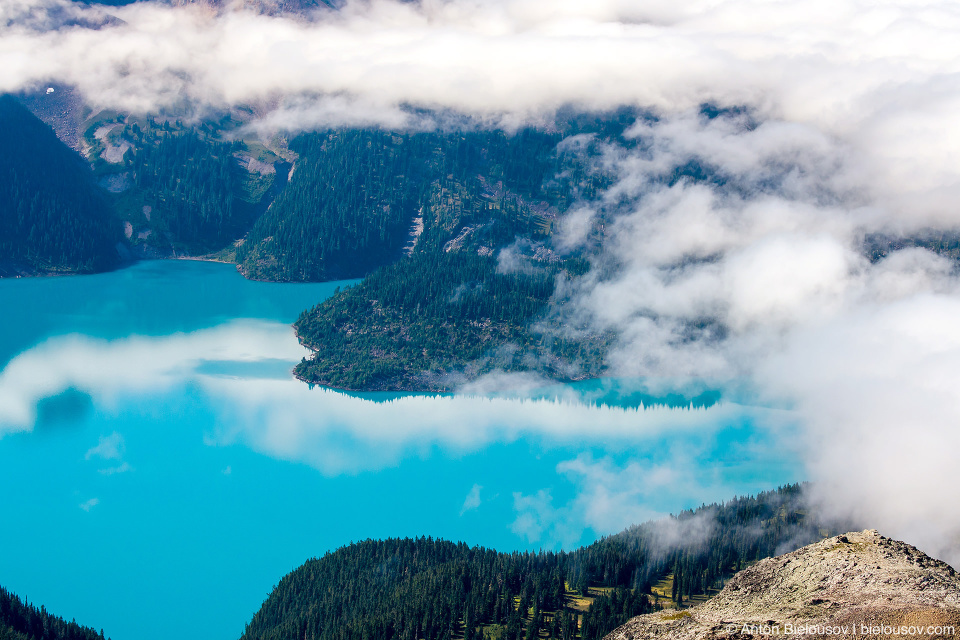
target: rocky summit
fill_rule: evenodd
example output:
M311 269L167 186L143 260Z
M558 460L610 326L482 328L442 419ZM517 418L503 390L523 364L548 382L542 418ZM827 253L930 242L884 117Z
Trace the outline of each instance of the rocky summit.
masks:
M637 640L655 638L710 640L768 636L813 638L840 637L887 638L910 636L929 638L960 638L960 574L947 564L929 557L911 545L882 536L875 529L828 538L784 555L763 560L733 576L717 596L701 605L685 610L668 610L636 617L606 636L604 640Z

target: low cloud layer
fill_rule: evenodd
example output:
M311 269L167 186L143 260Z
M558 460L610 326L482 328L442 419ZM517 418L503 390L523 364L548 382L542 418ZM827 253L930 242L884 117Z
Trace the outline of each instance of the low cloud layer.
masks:
M251 106L268 129L374 124L396 127L423 125L410 107L467 114L496 126L549 121L559 106L598 110L633 104L664 115L683 113L704 102L752 107L760 118L795 124L825 141L838 141L858 182L899 206L938 221L955 221L954 203L960 191L957 172L960 138L954 123L960 100L960 10L950 2L760 2L749 0L677 3L613 0L579 3L550 0L433 0L417 3L382 0L348 2L342 9L299 18L265 16L233 6L215 11L203 3L178 7L148 1L120 8L89 7L65 0L16 0L0 8L0 91L15 91L56 81L77 87L90 105L151 112L163 108Z
M274 458L310 465L326 476L376 471L439 452L454 457L470 455L491 446L526 440L543 450L570 451L571 458L556 466L557 477L543 476L544 482L571 486L576 496L571 504L553 503L550 491L514 496L516 520L510 528L529 543L574 546L585 534L609 534L645 519L675 511L678 503L693 505L767 487L771 477L784 482L799 478L788 447L794 421L789 412L725 402L701 409L627 408L600 404L594 396L554 388L533 396L407 395L387 400L380 393L361 397L308 386L288 376L293 365L305 353L288 325L277 323L240 321L209 329L163 337L131 337L106 341L82 336L54 337L18 355L0 371L0 435L35 428L39 409L48 399L68 393L85 395L98 415L117 416L132 399L161 411L180 398L184 387L203 394L206 405L217 417L207 433L195 435L211 447L242 445ZM87 446L86 458L103 476L137 472L125 459L124 437L109 431ZM476 483L466 492L459 515L482 509L497 497ZM775 441L782 448L772 453L769 448ZM603 451L598 458L581 451Z
M627 408L580 402L575 394L561 398L408 395L393 399L361 398L322 388L313 389L289 376L293 366L307 351L298 344L290 326L278 323L238 321L220 327L164 337L136 337L107 341L80 336L53 338L16 356L0 373L0 433L31 430L36 423L38 405L65 392L82 393L92 398L99 410L107 411L130 393L145 397L192 384L208 393L221 418L217 432L208 434L209 444L241 442L274 457L307 463L328 474L378 469L438 445L455 452L472 452L495 442L512 442L526 436L556 443L580 442L585 438L626 445L655 440L666 433L704 435L752 421L789 427L790 418L782 411L724 403L701 409ZM122 438L117 434L103 437L88 453L89 457L110 460L122 458Z
M956 237L951 224L938 229L921 201L916 212L877 195L844 144L804 125L770 120L758 122L748 112L709 117L693 112L637 125L627 134L638 142L632 146L597 143L597 167L614 177L614 185L595 202L580 207L561 231L559 247L594 250L594 268L587 276L563 282L562 327L614 332L618 337L609 359L614 375L705 378L771 405L792 407L800 420L802 458L827 510L908 539L955 563L960 559L960 499L950 460L960 446L955 388L960 384L960 326L953 320L960 309L960 280L954 254ZM596 250L598 228L605 237Z
M812 476L818 480L817 498L835 516L849 516L904 538L958 566L960 562L960 486L950 479L960 445L960 404L956 391L960 382L960 331L956 322L960 308L960 296L925 293L884 304L866 305L815 327L799 329L784 350L763 363L758 374L768 390L793 399L806 431L804 458Z
M263 130L341 125L429 126L422 113L458 112L495 127L549 122L560 106L602 110L633 104L659 116L631 130L636 145L598 144L597 168L614 176L615 184L595 202L580 203L563 223L558 250L594 249L600 232L604 238L591 274L558 287L567 298L565 326L618 332L610 364L622 376L705 377L795 411L802 418L801 457L823 489L827 508L864 515L866 523L923 544L928 551L960 562L960 498L950 455L958 450L960 367L960 282L954 257L895 241L906 236L950 239L960 223L960 6L944 1L837 2L726 0L682 3L653 1L451 0L349 2L342 10L296 19L202 6L173 7L144 2L115 10L83 6L64 0L18 0L0 5L0 91L16 91L55 82L76 86L90 105L136 111L252 106ZM306 391L280 380L253 384L236 398L236 407L252 416L249 428L219 435L330 470L359 468L370 461L322 453L329 436L361 407L367 431L350 433L358 441L374 443L374 464L435 438L463 447L517 435L472 421L482 403L485 416L522 414L552 436L581 437L577 408L491 399L417 400L366 406L322 393L311 396L329 416L325 429L308 428L289 400ZM0 411L10 429L30 424L35 400L80 378L57 366L42 376L6 374L0 382ZM728 419L720 406L697 415L644 413L640 429L699 428ZM606 437L637 429L637 418L612 410L600 420L584 420ZM526 513L547 513L548 494L517 497ZM745 111L708 120L696 110L703 102ZM569 468L585 478L603 477L603 468L581 460ZM677 167L702 168L706 179L674 178ZM27 357L7 368L39 366ZM102 366L124 372L120 358ZM543 518L519 524L534 532ZM170 372L162 367L147 372L162 379ZM207 337L185 347L202 350ZM127 385L146 375L136 368Z
M582 454L557 466L557 471L577 488L576 497L563 504L556 504L550 490L542 490L530 495L515 493L513 497L517 516L510 529L531 542L572 549L581 543L585 527L599 535L619 532L633 525L663 518L665 527L677 522L666 516L679 510L673 501L679 496L698 497L697 504L728 499L737 493L731 478L724 478L720 468L710 465L698 465L696 452L676 450L671 457L649 462L630 461L621 466L608 457L597 460L590 454ZM670 542L660 541L664 547L678 543L682 536L675 536ZM687 542L692 541L693 532L685 529L684 536ZM697 522L705 526L712 524L698 518Z

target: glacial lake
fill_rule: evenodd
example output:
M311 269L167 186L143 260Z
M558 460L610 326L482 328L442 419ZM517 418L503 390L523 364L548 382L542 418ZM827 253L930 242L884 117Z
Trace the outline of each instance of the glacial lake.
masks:
M278 579L304 561L354 541L369 538L430 535L504 550L573 548L646 519L804 479L790 448L790 413L722 397L712 390L675 388L662 381L603 380L491 395L344 393L300 383L289 372L305 353L289 327L300 312L352 283L272 284L246 281L228 264L159 260L96 276L0 280L0 585L58 615L100 629L115 640L158 640L172 635L197 640L236 640Z

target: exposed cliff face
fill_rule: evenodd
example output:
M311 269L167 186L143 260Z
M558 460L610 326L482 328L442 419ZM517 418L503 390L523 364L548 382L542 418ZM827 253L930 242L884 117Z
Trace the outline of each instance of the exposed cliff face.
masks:
M655 638L702 640L778 636L783 637L824 638L830 636L877 638L915 636L927 638L960 638L960 575L946 563L932 559L910 545L881 536L874 529L832 537L782 556L766 559L734 576L717 596L703 605L679 612L670 610L636 617L607 636L604 640L635 640Z

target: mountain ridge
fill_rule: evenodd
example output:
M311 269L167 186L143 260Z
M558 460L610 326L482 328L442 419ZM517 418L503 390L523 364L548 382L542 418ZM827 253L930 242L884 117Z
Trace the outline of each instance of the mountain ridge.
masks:
M354 543L310 560L282 578L247 626L241 640L456 640L529 640L548 638L556 640L597 640L636 614L652 611L660 604L675 599L681 602L710 593L739 568L822 537L823 533L843 529L823 521L806 501L803 485L791 485L749 497L738 498L635 526L572 551L504 552L431 538L370 540ZM653 586L670 575L675 595L656 595Z
M820 638L834 635L884 637L919 635L926 637L953 637L960 626L960 574L949 565L928 556L911 545L882 536L875 530L864 530L831 537L783 555L762 560L732 577L719 594L704 604L680 612L664 611L636 617L606 636L603 640L642 640L665 637L681 640L724 640L745 635L802 635L808 638Z
M35 116L13 96L0 94L0 147L5 151L0 157L0 275L17 275L44 272L76 273L100 271L114 267L120 261L115 247L121 235L109 214L107 201L95 182L93 174L82 158L59 139L51 128Z

